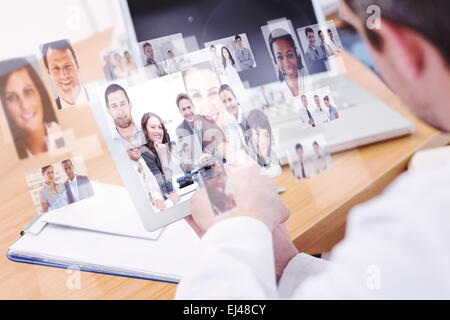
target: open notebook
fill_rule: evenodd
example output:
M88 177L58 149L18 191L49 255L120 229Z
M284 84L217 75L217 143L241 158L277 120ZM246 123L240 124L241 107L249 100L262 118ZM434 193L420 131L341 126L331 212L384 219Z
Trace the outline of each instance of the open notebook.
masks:
M70 206L63 212L40 216L9 249L7 255L10 260L15 261L56 267L77 269L85 271L140 278L171 282L178 282L187 270L187 263L195 257L200 240L184 220L180 220L160 230L153 232L146 231L142 225L125 188L98 183L94 183L96 194L96 201L86 202L81 206ZM110 194L109 201L102 201L102 195Z

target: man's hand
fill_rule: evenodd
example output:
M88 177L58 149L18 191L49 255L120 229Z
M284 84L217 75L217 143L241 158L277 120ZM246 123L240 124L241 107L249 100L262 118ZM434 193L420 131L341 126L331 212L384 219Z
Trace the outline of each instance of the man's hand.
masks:
M157 199L159 200L156 200L152 202L153 206L154 206L158 209L160 210L164 210L166 208L165 204L163 200Z
M227 165L225 168L232 191L234 197L236 201L236 207L226 212L219 215L214 214L206 191L204 188L196 192L191 199L191 206L192 218L198 226L200 230L204 231L208 230L211 226L220 221L227 218L239 216L248 216L259 220L265 224L271 232L281 223L287 220L289 214L289 210L282 202L273 183L269 177L260 175L258 166L254 164L247 166L233 168Z
M168 195L168 199L172 201L175 204L179 202L180 200L180 198L178 194L174 192L173 192Z

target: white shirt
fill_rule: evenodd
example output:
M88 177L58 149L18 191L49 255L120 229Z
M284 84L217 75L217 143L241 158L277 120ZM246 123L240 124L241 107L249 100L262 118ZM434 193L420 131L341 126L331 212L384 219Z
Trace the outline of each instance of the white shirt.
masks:
M308 109L302 106L298 109L299 112L300 120L303 128L309 128L313 126L309 123L309 121L310 119L308 115L308 111L313 119L315 120L313 116L313 113Z
M329 121L329 115L328 110L325 106L320 109L316 107L313 112L313 117L315 121L316 125L318 125L326 123Z
M285 269L278 287L275 282L275 272L271 232L263 223L253 218L241 217L227 219L213 226L203 237L201 243L202 252L192 268L179 284L176 295L176 299L269 299L282 298L307 299L450 299L450 293L450 164L427 172L405 173L384 191L381 196L352 209L347 220L346 235L344 240L334 247L329 262L302 254L295 256Z
M138 175L146 193L151 196L151 202L154 202L156 200L163 200L159 186L157 181L155 177L149 169L142 157L137 161L132 161L133 165L138 173Z
M319 174L332 168L332 161L331 157L328 153L324 154L323 150L321 150L321 155L320 159L315 153L312 159L312 163L314 168L314 174Z
M83 87L80 86L80 92L74 104L71 104L67 102L60 96L59 97L60 99L61 109L64 109L70 107L87 105L88 101Z

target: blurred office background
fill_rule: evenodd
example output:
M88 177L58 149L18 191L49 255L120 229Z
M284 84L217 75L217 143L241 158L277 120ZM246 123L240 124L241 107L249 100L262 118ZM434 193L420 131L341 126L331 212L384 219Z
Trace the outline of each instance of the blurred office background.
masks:
M0 56L1 60L13 57L38 53L39 44L58 39L69 38L74 42L87 38L98 32L106 30L114 27L113 41L117 42L112 46L118 46L127 40L125 25L121 12L120 0L42 0L38 1L26 0L16 0L3 3L0 13L0 22L1 38L3 42ZM376 72L367 47L355 31L344 23L339 21L338 8L339 0L319 0L327 18L335 20L337 25L342 44L347 51L370 68Z

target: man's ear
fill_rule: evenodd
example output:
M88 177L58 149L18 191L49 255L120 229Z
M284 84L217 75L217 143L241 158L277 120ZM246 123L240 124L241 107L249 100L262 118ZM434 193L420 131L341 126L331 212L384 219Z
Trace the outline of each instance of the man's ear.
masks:
M404 76L412 80L416 79L423 72L425 65L425 56L427 42L422 36L408 28L390 22L383 19L381 19L381 29L377 30L371 30L368 32L376 32L382 41L380 49L375 49L382 55L388 55L391 60L398 66L398 70L401 70Z

